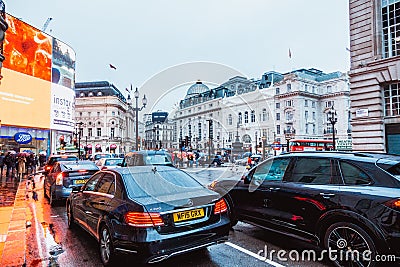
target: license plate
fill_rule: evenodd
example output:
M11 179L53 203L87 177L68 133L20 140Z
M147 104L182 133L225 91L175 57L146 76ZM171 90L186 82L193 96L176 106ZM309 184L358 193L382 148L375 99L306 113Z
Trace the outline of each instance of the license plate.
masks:
M85 184L87 180L74 180L74 184Z
M195 210L190 210L174 213L173 216L174 222L178 222L183 221L204 217L204 209L193 209Z

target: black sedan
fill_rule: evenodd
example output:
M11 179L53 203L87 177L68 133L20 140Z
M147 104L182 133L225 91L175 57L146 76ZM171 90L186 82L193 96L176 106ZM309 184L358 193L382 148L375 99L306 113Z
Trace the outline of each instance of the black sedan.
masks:
M55 161L52 167L45 177L44 184L44 194L49 200L50 205L54 205L58 200L65 200L70 194L73 186L81 186L95 173L100 170L93 162L89 161L81 161L77 160L71 161L72 158L68 158L68 161Z
M374 266L380 254L388 255L392 262L400 253L400 156L368 153L306 152L281 155L267 160L252 168L242 181L225 180L212 183L210 188L220 193L226 200L233 225L239 220L270 230L318 244L325 250L336 251L335 258L329 258L338 266ZM351 253L356 254L356 259L349 257Z
M66 203L68 219L68 224L70 228L77 224L94 236L99 241L100 256L104 265L108 265L115 261L116 252L137 254L138 260L148 263L155 263L176 255L207 247L227 240L230 227L230 223L227 212L227 206L224 200L219 198L218 194L204 187L188 174L176 168L167 166L135 166L101 171L93 175L82 188L73 190Z

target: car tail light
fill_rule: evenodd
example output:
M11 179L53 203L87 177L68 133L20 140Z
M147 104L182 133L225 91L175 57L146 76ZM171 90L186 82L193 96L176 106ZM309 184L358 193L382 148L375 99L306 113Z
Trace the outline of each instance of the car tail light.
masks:
M388 201L384 204L387 206L391 208L396 210L400 210L400 199L395 199Z
M145 227L160 226L164 225L164 223L161 217L160 213L142 212L129 212L125 214L125 219L126 223L132 226L139 227Z
M46 166L45 169L45 171L49 171L51 168L51 166Z
M56 177L56 185L63 185L63 179L69 176L69 174L68 173L64 173L63 172L59 173Z
M227 211L227 205L224 199L222 199L217 202L216 201L214 212L214 214L219 214Z

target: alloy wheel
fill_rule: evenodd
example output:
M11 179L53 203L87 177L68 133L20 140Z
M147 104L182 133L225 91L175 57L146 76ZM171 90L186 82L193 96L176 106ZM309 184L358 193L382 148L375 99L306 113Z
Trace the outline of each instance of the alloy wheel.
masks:
M100 233L100 244L99 242L100 249L100 253L101 259L104 265L110 265L114 257L113 246L110 233L107 227L103 226Z
M377 252L372 238L359 226L349 223L342 222L344 223L337 223L328 228L325 237L325 247L331 251L336 251L331 259L336 266L344 266L371 267L376 265L373 260Z

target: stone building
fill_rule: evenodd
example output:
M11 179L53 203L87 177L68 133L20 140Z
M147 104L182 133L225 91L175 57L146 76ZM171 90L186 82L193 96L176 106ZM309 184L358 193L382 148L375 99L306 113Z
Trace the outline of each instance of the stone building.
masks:
M400 0L349 0L350 26L350 47L351 63L349 75L350 79L351 117L353 144L353 149L359 151L389 152L395 154L400 154L400 65Z

